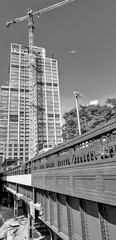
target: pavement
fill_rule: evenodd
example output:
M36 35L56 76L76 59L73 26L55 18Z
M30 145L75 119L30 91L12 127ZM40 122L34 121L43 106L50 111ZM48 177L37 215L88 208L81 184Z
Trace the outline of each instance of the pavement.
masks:
M14 218L9 219L5 221L0 229L0 239L3 240L1 239L14 240L23 240L28 239L28 225L27 218L24 217L26 216L21 216L16 219Z
M11 240L28 240L28 222L27 218L23 215L21 216L20 216L16 218L12 218L5 221L0 229L0 240L6 240L4 239ZM36 240L45 239L34 227L33 234L33 240Z
M14 239L15 240L24 240L28 239L28 224L27 219L25 220L24 218L24 221L21 221L20 226L19 225L18 229L15 234Z

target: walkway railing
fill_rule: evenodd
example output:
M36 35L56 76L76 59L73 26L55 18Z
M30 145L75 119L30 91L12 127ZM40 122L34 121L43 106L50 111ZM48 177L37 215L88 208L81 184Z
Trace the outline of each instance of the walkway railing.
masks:
M103 163L116 161L116 120L114 119L105 124L98 127L93 130L82 135L62 144L59 146L45 153L36 156L32 161L28 162L26 162L18 166L16 166L9 170L8 170L2 174L4 175L14 175L31 174L33 170L34 171L39 170L50 168L67 167L71 166L72 167L77 167L81 165L89 165L99 163Z

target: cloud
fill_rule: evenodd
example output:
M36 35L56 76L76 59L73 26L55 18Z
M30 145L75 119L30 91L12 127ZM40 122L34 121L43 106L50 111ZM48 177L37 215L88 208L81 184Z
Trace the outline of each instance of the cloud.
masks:
M94 101L90 101L89 105L97 105L98 104L98 100L92 100Z
M74 50L70 50L69 53L75 54L77 52Z

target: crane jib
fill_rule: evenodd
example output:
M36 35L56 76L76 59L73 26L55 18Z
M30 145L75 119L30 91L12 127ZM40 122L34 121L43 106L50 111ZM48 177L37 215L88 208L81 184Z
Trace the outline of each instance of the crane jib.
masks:
M31 16L38 15L42 14L43 13L54 9L69 3L74 1L76 0L67 0L63 1L59 3L53 5L37 11L36 12L32 12L31 15ZM8 27L12 24L20 22L25 20L29 18L29 13L28 15L18 18L16 18L8 22L6 22L6 26Z

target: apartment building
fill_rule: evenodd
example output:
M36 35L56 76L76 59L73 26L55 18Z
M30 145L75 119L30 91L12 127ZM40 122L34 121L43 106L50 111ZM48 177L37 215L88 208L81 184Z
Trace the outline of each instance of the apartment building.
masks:
M0 163L3 162L4 149L6 141L7 141L7 133L8 117L8 107L9 91L9 87L7 86L2 86L0 89Z
M11 44L10 57L9 85L7 88L9 89L8 93L7 122L7 138L2 140L5 144L4 149L6 159L12 158L13 159L17 159L22 162L22 161L26 161L34 157L38 152L42 148L51 148L55 145L62 143L61 124L60 97L59 90L58 68L58 64L56 59L48 58L46 56L46 52L44 48L36 47L34 46L30 51L29 47L16 44Z

